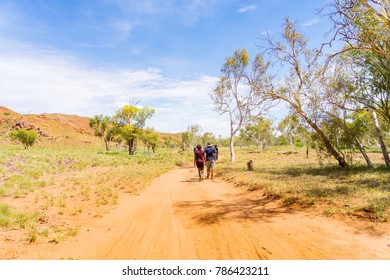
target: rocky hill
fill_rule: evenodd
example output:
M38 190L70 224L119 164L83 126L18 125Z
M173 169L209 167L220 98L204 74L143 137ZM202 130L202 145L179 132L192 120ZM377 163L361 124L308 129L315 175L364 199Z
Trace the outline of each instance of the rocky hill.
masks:
M10 144L12 143L8 136L11 130L23 128L37 131L39 135L39 143L46 145L101 145L101 140L94 136L93 130L89 127L88 118L74 115L54 114L20 114L0 105L0 141L4 144Z
M5 146L13 144L9 136L10 132L15 129L25 128L29 130L34 130L38 132L39 136L39 145L54 146L88 147L95 146L104 148L104 144L103 141L94 135L94 131L89 126L88 117L83 117L75 115L53 114L49 114L45 113L41 114L21 114L0 105L0 146ZM181 133L160 133L162 144L168 141L170 147L176 147L180 146Z

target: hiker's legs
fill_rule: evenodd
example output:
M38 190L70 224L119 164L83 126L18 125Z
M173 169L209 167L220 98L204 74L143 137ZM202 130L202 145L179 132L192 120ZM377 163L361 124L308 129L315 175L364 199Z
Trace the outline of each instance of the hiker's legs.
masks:
M211 177L210 176L211 168L211 164L212 162L211 161L207 161L206 163L207 169L207 178Z
M210 171L211 179L213 179L214 173L214 168L215 162L213 161L211 161L210 166Z
M203 179L203 169L202 168L198 168L199 181L202 181Z

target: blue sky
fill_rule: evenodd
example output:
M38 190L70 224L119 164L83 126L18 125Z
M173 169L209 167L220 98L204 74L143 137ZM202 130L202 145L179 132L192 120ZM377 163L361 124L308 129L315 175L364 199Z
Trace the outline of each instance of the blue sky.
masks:
M183 132L191 125L198 124L206 131L225 137L229 135L229 124L226 116L220 116L213 110L214 106L208 94L217 82L224 60L239 48L246 48L253 57L261 50L257 47L266 31L276 37L280 34L284 17L289 17L298 21L298 27L314 46L324 41L323 37L329 27L326 18L318 16L314 10L330 2L325 0L260 0L254 1L226 0L0 0L0 104L20 113L59 113L92 116L97 114L112 115L118 107L130 101L139 101L138 105L156 108L156 113L147 124L162 132ZM283 114L283 109L273 111L272 118L279 119Z

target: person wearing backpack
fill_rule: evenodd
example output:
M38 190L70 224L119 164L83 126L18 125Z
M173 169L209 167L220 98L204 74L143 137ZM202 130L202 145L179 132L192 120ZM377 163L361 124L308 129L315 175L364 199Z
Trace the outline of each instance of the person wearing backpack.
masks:
M213 179L214 173L214 169L215 161L216 151L212 144L209 142L207 142L207 146L204 151L206 160L207 174L207 179L211 177L211 179Z

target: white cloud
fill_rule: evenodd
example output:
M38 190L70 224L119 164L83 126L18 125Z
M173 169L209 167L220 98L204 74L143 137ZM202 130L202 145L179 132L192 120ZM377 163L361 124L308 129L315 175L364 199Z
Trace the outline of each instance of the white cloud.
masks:
M256 9L256 5L254 4L250 4L252 5L242 5L237 11L237 13L247 13L255 10Z
M132 100L140 101L139 105L157 109L155 115L147 125L155 127L156 130L164 132L178 132L185 131L191 124L199 124L207 131L226 136L228 132L228 125L222 126L223 118L213 111L213 104L208 94L217 81L216 77L200 75L185 78L164 76L159 69L149 68L136 70L112 69L91 69L74 57L54 50L38 51L26 46L19 46L15 52L10 50L2 51L0 46L0 98L2 105L21 113L55 113L74 114L84 116L92 116L97 114L112 115L120 104L127 103ZM18 52L21 48L24 52Z
M310 20L303 23L302 24L303 27L308 27L316 24L321 21L317 18L314 19Z

